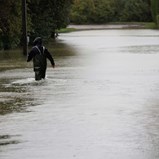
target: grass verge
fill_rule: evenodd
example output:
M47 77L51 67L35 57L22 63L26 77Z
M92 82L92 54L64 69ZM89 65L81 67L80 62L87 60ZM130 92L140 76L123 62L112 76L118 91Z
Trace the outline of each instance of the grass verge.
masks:
M73 28L65 28L58 30L58 33L67 33L75 31L77 31L77 29Z

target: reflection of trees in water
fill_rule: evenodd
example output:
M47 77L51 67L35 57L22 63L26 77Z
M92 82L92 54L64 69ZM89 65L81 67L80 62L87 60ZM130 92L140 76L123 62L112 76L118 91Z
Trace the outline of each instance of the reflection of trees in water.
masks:
M33 99L26 99L21 97L13 99L15 97L9 97L11 98L5 97L8 98L8 99L3 100L5 101L0 101L0 115L3 115L15 112L22 112L27 111L26 108L27 110L27 106L32 105L31 100Z
M21 142L20 141L12 139L13 137L17 137L18 135L13 136L9 135L0 135L0 146L5 146L13 144L17 144Z
M27 111L27 107L35 105L33 102L34 100L31 95L28 94L26 87L21 86L17 86L11 85L6 87L4 84L5 82L6 84L6 79L1 79L0 82L1 83L0 88L0 115L3 115L15 112L23 112Z
M58 39L56 41L49 43L48 48L50 52L51 53L52 53L55 58L55 63L57 67L62 66L70 66L76 63L77 63L77 61L75 57L76 55L77 57L77 51L73 46L66 43L62 40Z
M26 58L22 53L22 49L16 49L14 50L1 51L0 54L0 61L1 59L0 67L0 71L16 68L24 68L28 67L28 63L26 62ZM50 52L56 59L59 58L63 58L63 57L67 58L67 57L76 55L76 51L75 50L72 46L65 43L61 40L57 39L53 41L52 41L48 44L46 46ZM27 50L30 50L30 46L29 49Z
M52 54L53 52L53 55L57 57L61 57L62 55L62 57L66 56L64 57L68 56L72 56L76 55L76 51L72 46L65 43L61 40L58 40L57 38L57 40L50 42L47 47L48 47L49 50Z
M6 70L14 68L22 68L23 66L23 69L26 65L26 57L22 55L22 51L21 49L17 49L15 50L11 50L1 51L0 54L0 62L1 60L0 67L0 71Z
M12 59L21 59L25 56L22 55L22 50L20 49L12 49L14 50L10 50L0 51L0 59L2 60L6 60L9 59L7 60Z

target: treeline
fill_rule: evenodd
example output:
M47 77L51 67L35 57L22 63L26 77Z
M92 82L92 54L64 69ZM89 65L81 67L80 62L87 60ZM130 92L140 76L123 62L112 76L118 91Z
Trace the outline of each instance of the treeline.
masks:
M152 16L155 23L159 26L159 0L151 0L151 4Z
M73 4L71 12L70 19L72 23L80 24L93 23L99 23L97 24L112 22L148 22L152 21L151 8L151 4L150 0L74 0L74 4ZM159 0L156 0L156 2L159 2Z
M56 30L66 27L69 23L82 24L99 24L111 22L149 22L154 21L159 27L159 0L27 0L27 26L28 34L31 42L36 36L40 36L47 40L47 39L54 38ZM9 49L15 47L20 46L22 37L22 0L0 0L0 49Z
M27 4L27 21L28 37L29 35L31 42L36 36L40 36L47 40L48 39L55 36L55 31L58 29L66 27L68 24L68 16L70 9L72 1L73 0L26 0ZM22 34L22 0L0 0L0 49L8 49L19 46L21 44Z

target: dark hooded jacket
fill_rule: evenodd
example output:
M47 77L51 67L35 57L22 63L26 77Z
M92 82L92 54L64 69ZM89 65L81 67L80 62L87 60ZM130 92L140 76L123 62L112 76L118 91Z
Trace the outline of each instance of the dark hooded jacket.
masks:
M47 65L47 58L48 58L53 66L55 65L54 60L48 50L43 46L42 47L42 43L40 42L38 42L34 41L34 45L35 45L31 50L28 55L27 62L31 61L33 58L33 60L34 71L44 70L45 72Z

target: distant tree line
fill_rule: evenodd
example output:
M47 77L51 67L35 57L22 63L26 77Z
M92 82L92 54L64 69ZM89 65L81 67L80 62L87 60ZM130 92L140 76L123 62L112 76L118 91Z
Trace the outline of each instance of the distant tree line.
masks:
M70 9L72 1L73 0L26 0L27 2L27 21L28 37L29 35L31 42L36 36L40 36L47 40L47 39L55 37L55 33L57 29L63 28L67 26L68 24L68 16ZM22 34L22 0L0 0L0 49L9 49L17 46L21 44Z
M100 23L117 22L147 22L152 21L151 10L151 5L150 0L74 0L74 4L73 4L71 12L70 19L72 23L82 24L89 23L97 23L102 24ZM159 2L159 0L156 0L156 2Z
M56 30L66 27L69 23L82 24L99 24L111 22L149 22L154 21L159 27L159 0L27 0L27 24L28 34L31 42L36 36L40 36L47 40L47 39L54 38L56 34ZM19 46L21 44L22 34L22 0L0 0L0 49L8 49Z
M152 15L153 19L157 24L159 27L159 0L151 0L151 4L152 8L151 6L152 10Z

